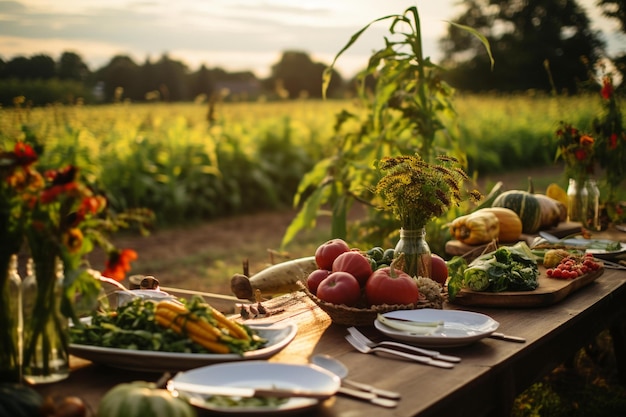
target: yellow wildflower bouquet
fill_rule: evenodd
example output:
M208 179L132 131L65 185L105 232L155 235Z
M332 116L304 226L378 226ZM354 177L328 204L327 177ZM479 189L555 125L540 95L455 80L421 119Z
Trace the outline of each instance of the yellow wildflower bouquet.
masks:
M380 162L379 168L386 173L379 181L376 187L376 193L382 197L385 208L391 210L400 221L402 228L408 230L418 230L426 226L429 221L442 215L453 205L459 205L467 196L474 202L480 201L481 195L477 190L463 190L462 185L463 181L469 180L468 175L461 168L457 159L453 157L441 155L436 158L439 163L429 163L425 161L418 155L383 158Z

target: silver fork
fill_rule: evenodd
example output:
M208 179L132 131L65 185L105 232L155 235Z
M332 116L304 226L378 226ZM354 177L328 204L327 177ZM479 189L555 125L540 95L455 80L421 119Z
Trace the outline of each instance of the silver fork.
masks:
M453 368L454 364L453 363L437 360L427 356L422 356L383 347L369 347L353 337L353 336L349 334L344 337L355 349L363 353L385 353L424 364L444 368Z
M407 344L393 341L386 341L376 342L370 339L356 328L354 327L349 327L348 332L356 339L360 341L364 344L372 348L377 347L400 348L407 350L436 359L448 362L457 363L461 361L461 357L441 354L440 352L421 348Z

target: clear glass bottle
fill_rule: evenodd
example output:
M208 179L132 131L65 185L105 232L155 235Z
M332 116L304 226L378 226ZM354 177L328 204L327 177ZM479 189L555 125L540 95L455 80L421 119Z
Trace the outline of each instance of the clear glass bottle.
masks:
M0 315L2 315L0 327L0 381L7 382L21 382L22 378L22 353L23 331L21 287L21 280L18 270L18 257L14 253L10 258L7 270L1 272L6 274L6 279L2 288L2 305L0 305Z
M588 193L587 225L588 228L595 231L601 231L600 216L600 191L595 180L594 179L590 179L585 182L585 187Z
M49 383L63 380L69 376L69 356L68 345L69 335L68 320L60 311L61 294L63 287L63 266L60 260L48 261L50 265L46 268L37 267L31 258L28 262L26 276L22 283L24 338L23 379L31 384ZM46 271L47 279L40 280L46 285L41 286L36 271Z
M579 222L586 226L587 219L588 197L588 192L584 185L584 182L578 181L570 177L567 192L568 203L567 218L568 222Z
M400 233L400 238L395 247L395 257L398 257L401 253L404 254L404 267L401 269L412 277L426 277L430 278L432 274L431 253L430 248L426 240L426 233L425 228L411 230L407 229L401 228Z

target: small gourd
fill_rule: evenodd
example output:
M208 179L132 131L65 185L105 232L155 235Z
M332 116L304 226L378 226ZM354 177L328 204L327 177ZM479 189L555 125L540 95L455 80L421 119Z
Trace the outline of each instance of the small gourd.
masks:
M450 232L453 237L463 243L470 245L478 245L490 242L495 239L498 239L499 233L499 221L497 216L490 212L479 210L468 215L457 217L450 225Z
M129 383L122 383L115 386L108 391L101 400L98 407L97 416L100 417L196 417L197 414L190 404L182 399L175 397L167 390L157 388L156 384L143 381L134 381Z

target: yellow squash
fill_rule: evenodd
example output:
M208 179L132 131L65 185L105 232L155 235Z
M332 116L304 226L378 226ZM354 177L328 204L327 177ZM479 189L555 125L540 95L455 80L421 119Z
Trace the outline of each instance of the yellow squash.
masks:
M488 243L495 239L498 239L500 227L498 217L493 213L481 209L470 214L456 218L450 225L450 230L452 237L468 245L476 245Z

